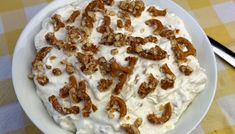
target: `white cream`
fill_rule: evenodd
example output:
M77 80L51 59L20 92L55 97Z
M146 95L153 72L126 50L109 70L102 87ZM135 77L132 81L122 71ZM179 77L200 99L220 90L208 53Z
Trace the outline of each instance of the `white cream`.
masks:
M193 68L193 72L190 76L186 76L179 72L174 55L171 49L171 45L169 41L158 36L158 45L167 52L170 56L160 61L152 61L141 58L139 58L132 75L128 79L120 95L126 102L128 110L128 114L127 115L131 117L130 120L123 119L119 121L117 112L114 119L109 119L105 110L107 104L115 84L113 84L107 92L99 92L96 85L102 76L99 71L98 71L91 75L86 75L81 72L79 68L80 64L77 60L75 56L67 56L62 50L52 49L43 60L44 64L51 65L53 69L54 67L60 68L63 72L61 76L54 76L50 70L46 69L42 72L48 76L49 82L46 86L41 86L35 79L34 81L36 85L38 94L44 103L49 113L58 124L64 129L75 132L78 134L120 134L125 132L120 128L120 124L127 123L133 123L136 118L140 117L143 119L143 123L139 128L140 132L148 134L164 133L174 128L177 121L184 111L197 95L199 93L204 89L207 78L203 70L200 66L197 59L192 56L188 56L188 65ZM82 114L74 115L72 114L64 116L55 111L48 101L48 97L52 95L59 96L59 89L63 87L65 82L68 82L69 75L65 72L65 66L60 64L60 60L66 60L71 63L76 67L76 77L80 80L87 80L88 84L88 93L91 98L93 103L98 107L97 111L91 113L89 118L83 118ZM160 66L164 64L166 62L176 77L174 88L167 90L162 90L159 84L154 92L149 94L146 98L142 99L136 94L141 83L147 80L147 76L151 73L159 80L165 76L159 71ZM154 112L160 116L159 107L170 101L173 105L173 112L169 121L162 125L155 125L150 123L146 118L147 114ZM152 28L144 24L145 21L152 17L146 11L148 7L146 7L141 17L137 18L131 17L134 30L134 32L130 35L144 37L152 34ZM191 41L191 38L185 28L183 21L179 17L169 12L165 17L155 17L158 19L165 25L180 29L180 31L177 37L184 37ZM131 55L126 53L126 47L119 48L119 53L114 56L109 52L115 47L109 46L102 46L96 57L104 56L108 60L114 57L121 65L126 65L125 57L130 56ZM50 46L44 39L45 34L54 30L49 17L43 21L41 30L35 37L35 46L37 50L46 46ZM88 3L75 3L57 10L55 13L61 15L63 20L65 20L69 17L73 10L80 9ZM96 44L100 41L101 34L94 29L90 37L90 41ZM117 16L111 16L112 24L111 26L115 32L128 33L128 32L122 29L117 29L116 24ZM59 102L66 107L71 105L69 99L64 99L58 98ZM62 29L56 33L56 38L63 39L66 31ZM97 13L97 21L95 22L95 26L101 25L103 16ZM107 8L113 11L118 11L117 2L112 8L108 7ZM81 16L76 21L74 25L79 26ZM56 60L50 60L50 56L56 56ZM33 71L35 77L39 72ZM146 30L142 33L140 32L142 28ZM75 104L83 108L82 104ZM150 46L152 44L147 44L146 48ZM76 46L80 47L79 44Z

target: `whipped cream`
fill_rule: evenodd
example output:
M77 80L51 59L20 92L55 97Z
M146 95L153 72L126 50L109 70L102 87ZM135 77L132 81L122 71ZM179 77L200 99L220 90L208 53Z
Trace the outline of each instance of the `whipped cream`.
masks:
M73 132L77 134L121 134L126 132L119 126L122 124L133 124L136 118L142 118L143 122L139 129L140 133L153 134L162 134L174 128L178 120L183 113L196 96L203 90L206 84L207 78L205 74L205 70L201 67L196 57L188 55L186 64L190 66L193 70L193 72L190 76L186 76L179 71L174 54L171 48L171 42L168 40L159 36L155 36L159 39L157 45L166 51L169 57L159 61L153 61L138 57L138 61L133 72L129 77L124 86L119 96L123 98L127 106L127 114L130 118L128 119L124 118L119 121L117 112L113 120L109 118L106 111L106 106L109 100L115 85L113 83L107 92L100 92L97 88L98 83L102 76L99 70L90 75L85 75L80 69L80 64L75 55L68 56L61 50L54 48L47 54L43 61L46 65L49 65L53 68L59 68L63 73L59 76L54 76L51 71L45 68L40 72L33 70L33 75L43 74L47 76L50 82L42 87L34 77L34 79L37 89L37 93L43 102L49 113L53 118L62 128ZM80 114L74 114L62 115L56 111L48 100L48 97L52 95L59 96L59 91L68 81L69 74L65 73L65 66L60 63L64 59L76 67L74 74L78 80L87 80L87 91L93 103L97 106L98 110L90 114L89 118L85 118ZM167 13L167 16L151 17L147 11L148 7L146 7L139 18L131 16L132 24L134 29L133 34L123 29L117 28L116 24L118 17L116 16L111 16L111 27L115 33L119 32L133 36L145 37L152 34L153 28L145 25L145 21L151 18L156 18L162 22L162 24L166 26L170 29L180 29L180 32L175 37L183 37L191 41L191 38L184 25L184 23L179 17L172 13ZM141 83L146 81L151 73L159 80L165 77L160 71L160 66L166 63L167 64L176 77L175 83L173 88L164 91L159 84L155 90L144 98L143 99L139 97L137 92ZM124 66L128 65L124 58L133 55L126 52L127 46L119 47L117 55L112 55L110 51L117 47L101 45L99 52L93 56L96 58L103 56L108 60L114 57L118 63ZM165 123L160 125L152 124L147 120L147 114L153 112L160 116L162 112L158 109L168 102L171 102L172 106L172 114L170 119ZM35 37L35 46L38 52L42 47L51 46L45 39L46 33L54 31L50 16L43 21L41 30ZM57 14L61 16L61 20L63 21L67 20L73 11L79 9L81 12L85 9L80 9L87 5L88 1L82 3L78 2L63 7L55 11L52 15ZM103 19L102 13L96 13L96 20L91 34L89 38L90 42L97 44L100 40L102 34L96 31L96 27L101 26ZM58 97L58 101L63 107L71 107L71 101L67 98L63 99ZM59 39L64 39L66 34L65 28L62 28L54 34ZM119 0L116 0L114 6L106 6L106 8L117 13ZM156 45L153 43L148 43L143 46L145 50ZM81 14L73 25L80 27ZM49 58L56 55L56 59L52 60ZM77 44L78 50L81 50L81 46ZM82 107L82 104L73 104L76 105ZM142 28L144 31L140 32Z

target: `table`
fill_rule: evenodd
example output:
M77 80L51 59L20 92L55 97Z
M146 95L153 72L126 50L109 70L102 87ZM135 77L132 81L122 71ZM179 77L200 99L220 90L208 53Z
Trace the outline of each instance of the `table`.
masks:
M19 134L41 134L40 130L35 126L25 114L22 109L16 98L12 84L11 75L11 61L16 41L24 27L31 18L42 8L48 4L51 0L2 0L0 6L0 133ZM191 134L200 134L204 133L208 134L212 133L227 134L235 133L235 102L234 104L235 96L235 69L216 56L218 68L218 83L215 98L206 116L200 124ZM206 33L223 44L231 50L235 51L235 0L173 0L183 7L198 20L200 24L204 29Z

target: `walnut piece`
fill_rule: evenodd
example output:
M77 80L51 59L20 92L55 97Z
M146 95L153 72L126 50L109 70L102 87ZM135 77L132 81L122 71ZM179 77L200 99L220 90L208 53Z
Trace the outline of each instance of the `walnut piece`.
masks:
M41 64L42 62L42 61L50 51L51 51L52 47L44 47L40 49L37 53L32 63L32 66L34 70L37 69L39 69L39 66L41 66L40 62Z
M115 106L116 106L119 108L120 116L119 114L119 119L124 118L127 113L127 109L126 104L124 100L116 96L112 95L108 104L106 108L107 111L113 110L111 109Z
M93 55L86 53L85 54L78 52L77 54L77 58L82 65L80 68L83 73L87 75L89 75L97 71L98 70L97 67L97 61L98 60L94 59Z
M158 84L158 81L151 73L148 78L148 84L147 82L143 82L140 86L138 92L139 96L142 98L146 97L149 93L154 91Z
M99 49L98 48L97 46L91 43L85 43L84 45L83 43L82 50L87 51L94 52L92 53L97 53Z
M146 21L145 20L145 24L149 26L155 26L156 27L154 31L153 32L154 35L159 35L162 31L164 28L164 27L160 20L154 19L150 19Z
M168 121L171 117L172 113L172 107L170 102L169 102L165 104L164 107L164 112L163 112L161 117L157 117L154 113L148 115L147 118L150 123L157 124L163 124Z
M40 85L44 86L44 85L48 84L49 80L47 76L45 75L38 75L36 78L36 79Z
M185 38L181 37L179 37L172 41L172 49L175 54L176 57L178 62L183 62L187 61L187 56L193 55L191 56L196 56L196 50L193 46L192 43ZM180 48L184 47L188 50L184 51Z
M113 32L113 30L110 26L111 22L111 18L108 16L104 16L102 25L98 27L97 28L96 30L100 33L104 34L105 33L109 33Z
M174 82L176 78L172 71L170 69L167 64L163 64L165 65L161 66L160 71L164 73L165 75L165 79L162 79L161 82L161 88L165 90L171 88L175 87L174 86Z
M141 46L139 45L136 46L128 47L127 50L128 53L134 54L138 54L140 57L145 58L151 60L161 60L165 58L166 58L167 53L158 46L156 45L155 47L151 48L148 50L143 50Z
M61 16L57 14L56 14L52 16L51 19L53 23L54 30L57 31L61 28L65 27L65 25L61 20Z
M121 126L127 133L128 134L140 134L140 132L138 128L139 127L141 126L142 122L143 122L141 118L137 118L134 123L135 124L122 124Z
M79 15L80 15L80 11L78 10L77 10L73 11L73 12L67 20L66 23L74 23L74 22Z
M150 14L150 15L154 17L161 16L166 16L167 12L166 9L162 10L159 10L154 7L155 6L150 6L147 10Z
M80 108L77 106L73 106L69 108L63 107L61 105L58 101L58 100L55 95L53 95L49 97L48 100L52 105L54 109L58 112L63 115L74 114L78 114L80 112Z
M119 8L130 13L135 17L137 17L141 16L141 15L145 8L145 5L143 1L141 0L134 0L132 1L121 1L119 5Z
M189 76L193 71L193 69L191 67L183 65L182 64L179 68L179 70L187 76Z
M52 71L53 75L58 76L62 74L62 72L59 68L56 68L52 69Z
M102 79L98 82L98 86L97 87L100 92L108 91L106 90L112 85L113 81L110 79Z

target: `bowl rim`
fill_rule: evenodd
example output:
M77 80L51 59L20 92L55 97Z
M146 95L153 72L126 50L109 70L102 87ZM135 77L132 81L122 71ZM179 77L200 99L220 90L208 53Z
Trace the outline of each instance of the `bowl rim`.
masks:
M39 121L31 114L30 110L26 108L26 104L24 103L23 102L22 98L19 94L17 88L16 83L17 79L15 78L15 74L17 73L15 68L16 68L17 65L16 60L16 54L19 50L21 46L21 43L23 40L24 35L28 32L30 28L39 16L40 16L48 12L47 10L51 7L57 4L66 2L66 5L70 3L70 4L76 1L74 0L56 0L51 2L39 11L28 23L20 35L16 43L16 44L13 55L12 62L12 76L13 86L18 100L21 106L26 114L29 118L43 133L47 133L40 121ZM214 69L215 76L214 81L213 87L210 88L213 89L212 96L212 100L211 98L206 109L203 114L194 126L187 132L189 133L193 131L199 124L208 112L209 109L212 103L213 102L217 87L217 66L214 52L213 51L212 47L211 45L209 46L210 50L208 50L212 55L212 61ZM184 12L185 14L186 15L191 18L191 19L194 23L199 29L206 38L206 35L204 31L197 21L184 9L173 1L169 0L164 0L166 1L173 5ZM206 39L206 44L211 44L209 41L210 40ZM82 1L84 0L80 0L78 1Z

